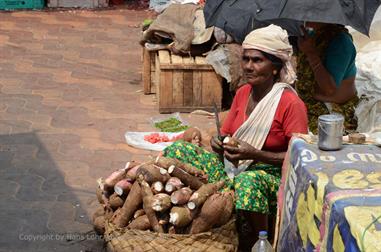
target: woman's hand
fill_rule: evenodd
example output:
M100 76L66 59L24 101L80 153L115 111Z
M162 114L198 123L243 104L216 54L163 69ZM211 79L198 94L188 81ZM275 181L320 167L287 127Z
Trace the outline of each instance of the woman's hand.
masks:
M298 38L298 49L307 55L314 54L317 52L316 49L314 42L313 36L308 35L308 33L306 29L302 26L301 28L303 32L304 36Z
M223 147L225 151L224 152L225 157L230 161L233 162L233 161L246 160L254 159L255 155L258 151L258 150L249 144L243 141L237 139L238 145L238 147L233 147L225 144Z
M191 143L198 146L201 146L201 132L193 132L192 134L192 138Z
M217 137L219 136L213 136L210 141L210 144L213 151L218 154L222 154L224 151L223 145L222 141Z

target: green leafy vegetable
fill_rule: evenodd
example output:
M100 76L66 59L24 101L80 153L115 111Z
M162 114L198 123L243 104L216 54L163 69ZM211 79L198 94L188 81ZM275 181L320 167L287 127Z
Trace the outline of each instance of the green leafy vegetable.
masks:
M161 131L163 132L178 132L183 131L189 128L188 126L184 125L178 125L180 126L176 126L171 128L166 128Z
M168 119L154 124L156 128L160 129L163 132L177 132L185 130L189 127L185 125L182 125L182 122L176 118L172 117Z

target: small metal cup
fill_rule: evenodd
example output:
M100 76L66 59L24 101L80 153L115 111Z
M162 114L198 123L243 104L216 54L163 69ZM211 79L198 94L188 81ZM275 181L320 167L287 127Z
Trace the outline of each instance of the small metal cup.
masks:
M318 145L319 149L323 150L328 151L338 150L342 148L342 140L344 125L343 127L344 119L343 115L339 114L328 114L319 116L318 121Z

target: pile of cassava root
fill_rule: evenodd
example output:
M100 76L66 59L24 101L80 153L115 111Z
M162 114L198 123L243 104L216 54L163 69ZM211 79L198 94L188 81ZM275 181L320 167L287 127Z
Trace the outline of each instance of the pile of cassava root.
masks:
M216 227L222 226L230 220L233 209L233 192L218 192L224 185L224 181L213 183L207 183L207 177L203 172L192 166L171 158L157 157L156 159L145 163L129 162L124 169L113 172L108 178L98 180L97 196L101 206L94 214L93 219L95 231L99 234L104 234L106 221L110 222L119 228L146 230L162 233L179 234L194 234L204 232Z

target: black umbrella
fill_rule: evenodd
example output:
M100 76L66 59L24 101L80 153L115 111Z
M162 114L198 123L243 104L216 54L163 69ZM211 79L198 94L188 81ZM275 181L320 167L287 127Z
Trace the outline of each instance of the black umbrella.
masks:
M269 18L277 16L279 12L280 0L276 1L260 0L210 0L205 3L204 10L205 22L208 27L213 26L219 27L229 34L238 42L242 42L247 34L253 30L271 24L275 24L280 26L288 31L289 35L300 35L300 28L301 22L293 20L281 19L269 20ZM256 16L260 13L261 17L265 17L265 21L259 21Z
M263 19L284 18L304 21L328 23L348 25L362 33L368 35L371 23L377 10L381 3L381 0L279 0L275 0L271 2L281 2L279 12L278 10L278 15L269 15L266 13L260 13L257 15L259 19Z

